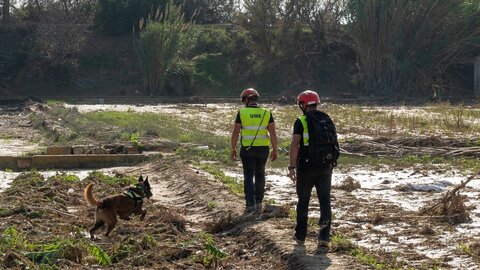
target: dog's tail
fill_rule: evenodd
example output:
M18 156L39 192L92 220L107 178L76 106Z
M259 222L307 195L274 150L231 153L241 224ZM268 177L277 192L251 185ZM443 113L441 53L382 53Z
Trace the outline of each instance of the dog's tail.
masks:
M84 197L87 202L90 206L98 206L102 203L98 201L93 194L92 189L93 187L93 183L89 183L91 184L88 184L84 191Z

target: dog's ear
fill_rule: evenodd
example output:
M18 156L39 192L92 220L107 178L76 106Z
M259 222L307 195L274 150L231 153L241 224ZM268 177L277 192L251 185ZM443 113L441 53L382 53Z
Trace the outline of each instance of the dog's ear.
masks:
M138 180L139 183L144 181L143 178L143 177L141 174Z
M148 183L148 176L147 176L144 182L147 183Z

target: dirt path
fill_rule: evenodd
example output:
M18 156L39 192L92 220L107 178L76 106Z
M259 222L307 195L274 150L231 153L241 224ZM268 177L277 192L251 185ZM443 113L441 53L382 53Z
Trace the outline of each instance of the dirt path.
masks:
M305 246L296 245L292 239L293 223L288 217L276 217L276 207L267 208L263 214L243 215L243 200L233 194L222 184L193 167L173 158L169 158L158 162L145 165L137 169L143 174L148 174L152 181L154 204L161 204L180 213L188 222L187 229L192 231L207 230L220 230L214 235L219 238L220 246L233 256L228 260L245 262L242 269L256 269L260 262L264 269L364 269L367 267L350 262L353 258L333 253L315 255L316 243L315 238L309 236ZM227 228L223 231L217 228L225 219L227 224L222 224ZM213 200L217 205L213 208L208 206Z

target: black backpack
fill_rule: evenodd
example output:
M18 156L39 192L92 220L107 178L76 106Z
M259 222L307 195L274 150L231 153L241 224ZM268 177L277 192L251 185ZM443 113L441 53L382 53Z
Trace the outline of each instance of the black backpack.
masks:
M328 164L337 165L337 160L340 154L335 125L328 115L319 111L315 111L306 115L309 137L309 143L307 149L307 162L313 164L321 166Z

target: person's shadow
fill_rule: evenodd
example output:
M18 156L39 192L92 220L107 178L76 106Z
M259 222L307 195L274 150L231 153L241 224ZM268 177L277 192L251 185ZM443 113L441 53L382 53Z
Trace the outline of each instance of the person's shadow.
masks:
M294 270L299 269L314 269L318 270L327 269L331 265L331 261L324 249L316 249L314 254L307 254L306 250L306 246L303 244L295 244L292 251L291 255L288 261L288 269Z

